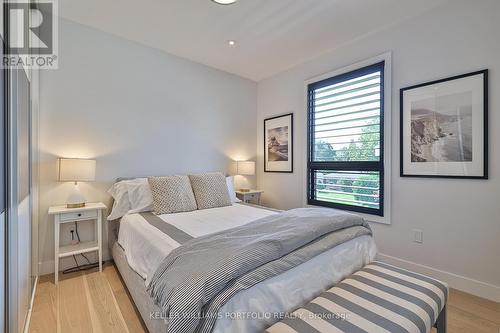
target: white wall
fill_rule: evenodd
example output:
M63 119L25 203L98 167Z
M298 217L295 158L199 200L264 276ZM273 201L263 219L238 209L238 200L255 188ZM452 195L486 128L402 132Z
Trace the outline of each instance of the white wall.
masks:
M304 82L308 79L343 67L388 51L392 51L392 194L392 225L373 225L380 253L408 261L394 260L448 280L456 287L500 301L500 203L500 180L498 172L500 165L500 154L497 146L500 141L500 95L500 46L498 34L500 30L500 1L492 0L470 1L458 0L450 2L430 12L354 41L304 64L260 82L258 86L257 150L258 156L258 187L264 191L263 203L280 209L304 206L304 185L306 158L306 111ZM399 177L399 89L411 85L477 70L490 68L490 127L490 180L475 180L404 179ZM295 172L291 174L263 173L263 118L289 112L295 112ZM422 229L424 233L424 243L420 245L412 242L412 229ZM417 263L427 267L411 265ZM432 268L439 268L443 273Z
M40 210L39 241L40 275L53 271L53 220L47 216L48 206L64 203L71 184L56 182L56 157L97 158L97 183L80 184L89 201L102 200L109 205L110 201L106 191L116 177L125 176L160 175L220 170L226 172L231 159L255 159L256 124L256 83L186 60L62 19L59 26L59 69L41 72L39 141L40 151ZM88 238L92 231L80 223L83 238ZM71 257L69 261L62 262L63 268L73 264ZM63 229L62 235L67 242L70 234ZM107 244L103 244L107 258Z

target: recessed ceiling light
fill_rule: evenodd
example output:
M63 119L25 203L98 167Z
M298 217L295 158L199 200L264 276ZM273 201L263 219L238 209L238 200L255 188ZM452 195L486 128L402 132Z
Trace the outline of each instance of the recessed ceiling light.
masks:
M235 3L238 0L211 0L214 2L218 4L225 5L227 5Z
M234 40L228 40L229 47L230 46L235 46L236 45L236 41Z

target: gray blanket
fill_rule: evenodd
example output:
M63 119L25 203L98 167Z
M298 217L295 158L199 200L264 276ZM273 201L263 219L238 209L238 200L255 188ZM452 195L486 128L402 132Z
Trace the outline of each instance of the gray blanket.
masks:
M155 273L148 289L155 302L164 310L169 319L168 332L194 332L199 323L205 306L229 290L231 295L235 294L234 282L264 268L266 272L265 277L271 277L269 273L279 274L343 242L364 234L371 234L368 224L359 216L329 209L303 208L272 215L242 226L191 240L171 252L164 260ZM262 280L255 276L250 279L255 284ZM252 284L244 283L241 288L249 288ZM335 237L334 232L339 232L339 237Z

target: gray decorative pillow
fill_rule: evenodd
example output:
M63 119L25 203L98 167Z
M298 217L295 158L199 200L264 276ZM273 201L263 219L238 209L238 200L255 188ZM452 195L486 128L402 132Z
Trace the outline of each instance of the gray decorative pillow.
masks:
M228 206L232 205L228 191L225 177L222 173L218 172L214 173L208 173L189 175L189 177L196 201L198 209L203 209Z
M153 206L155 214L162 214L193 211L197 209L196 203L191 186L189 178L186 176L168 176L166 177L149 177L148 180L153 197Z

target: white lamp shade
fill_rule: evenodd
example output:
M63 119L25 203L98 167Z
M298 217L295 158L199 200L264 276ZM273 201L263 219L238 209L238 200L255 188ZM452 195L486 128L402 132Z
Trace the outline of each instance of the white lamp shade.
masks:
M59 175L58 179L62 182L71 181L95 181L96 164L96 160L86 159L81 159L59 158Z
M255 175L255 162L253 161L237 161L236 164L236 174L239 175Z

